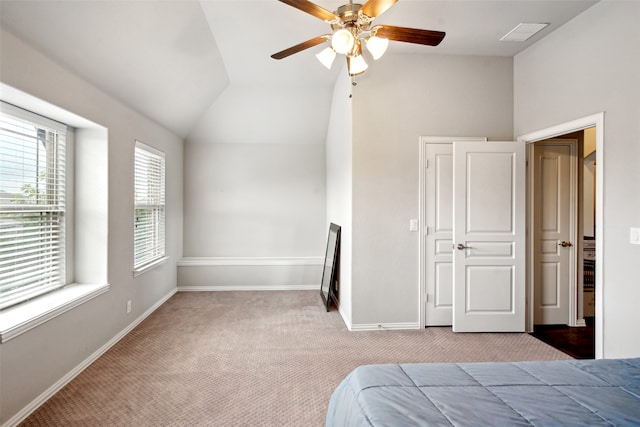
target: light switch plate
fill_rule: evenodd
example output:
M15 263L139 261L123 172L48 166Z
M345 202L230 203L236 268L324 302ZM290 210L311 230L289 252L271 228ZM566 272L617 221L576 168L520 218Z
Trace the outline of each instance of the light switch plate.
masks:
M418 220L416 219L411 219L410 222L409 226L409 230L413 232L418 231Z
M631 227L630 230L630 243L633 244L640 245L640 227Z

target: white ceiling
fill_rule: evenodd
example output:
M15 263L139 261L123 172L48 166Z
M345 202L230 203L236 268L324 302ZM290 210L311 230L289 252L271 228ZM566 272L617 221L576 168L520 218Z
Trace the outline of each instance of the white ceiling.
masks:
M330 31L329 24L276 0L125 0L79 1L57 0L0 0L0 22L3 27L29 42L95 85L180 135L186 136L197 121L228 85L252 86L331 87L341 66L328 71L313 57L324 46L318 46L279 61L270 58L271 54ZM513 56L594 4L598 0L402 0L376 19L376 23L444 31L448 34L438 48L395 42L390 42L389 51L399 53ZM500 42L500 38L520 22L542 22L551 24L527 42ZM346 1L318 0L316 4L333 11ZM375 64L371 64L367 73L375 72Z

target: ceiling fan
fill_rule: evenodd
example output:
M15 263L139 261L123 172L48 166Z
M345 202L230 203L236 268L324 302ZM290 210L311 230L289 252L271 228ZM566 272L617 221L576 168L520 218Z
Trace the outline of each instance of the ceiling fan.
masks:
M364 5L350 2L339 7L333 13L307 0L278 0L284 3L323 20L331 25L333 33L319 36L303 42L271 55L272 58L279 60L299 52L326 42L331 42L329 46L315 56L329 69L338 54L345 54L347 61L348 73L353 76L363 73L368 66L362 55L363 43L376 61L383 55L387 48L389 40L433 46L437 46L445 37L445 32L384 25L371 25L374 19L395 4L399 0L368 0Z

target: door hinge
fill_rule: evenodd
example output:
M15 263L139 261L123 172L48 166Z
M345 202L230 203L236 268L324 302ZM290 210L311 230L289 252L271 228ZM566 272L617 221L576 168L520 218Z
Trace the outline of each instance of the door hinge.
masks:
M429 168L429 161L428 158L425 162L425 168Z

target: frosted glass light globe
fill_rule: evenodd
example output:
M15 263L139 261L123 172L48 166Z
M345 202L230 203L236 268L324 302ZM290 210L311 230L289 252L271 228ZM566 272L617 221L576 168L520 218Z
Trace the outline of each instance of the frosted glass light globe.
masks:
M372 55L375 61L376 60L383 56L388 46L389 40L385 38L375 37L377 36L373 36L367 39L366 44L367 48Z
M368 67L368 65L362 56L363 55L357 55L357 56L350 58L349 65L349 75L354 76L363 73Z
M323 64L326 68L331 69L332 64L334 61L336 56L336 52L330 47L328 47L323 50L320 53L316 54L317 59Z
M345 29L340 29L333 34L331 42L333 49L338 53L342 54L346 54L350 52L353 47L355 42L355 38L349 30Z

